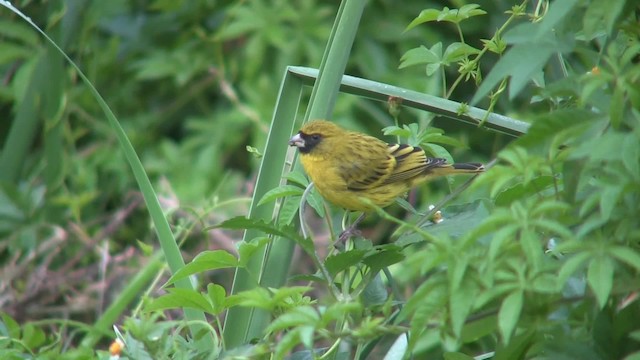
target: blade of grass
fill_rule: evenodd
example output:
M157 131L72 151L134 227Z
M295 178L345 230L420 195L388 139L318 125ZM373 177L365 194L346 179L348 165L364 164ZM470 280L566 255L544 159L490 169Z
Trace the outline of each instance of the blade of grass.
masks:
M275 204L272 202L258 206L258 202L266 192L276 187L281 183L283 173L289 171L289 167L286 163L287 153L287 142L292 132L302 92L302 82L285 72L281 86L265 148L258 174L249 214L250 219L262 219L266 221L271 221L276 210ZM237 268L234 279L232 294L251 289L259 285L274 287L278 287L284 284L289 266L294 245L291 241L284 239L278 239L260 250L256 251L245 268ZM232 307L225 318L224 331L225 348L231 349L246 343L252 339L261 337L263 330L269 322L270 314L260 309L244 307ZM247 230L243 237L243 241L250 241L265 234L255 230Z
M340 85L357 31L359 24L366 2L365 0L343 0L337 14L327 46L324 53L313 90L311 95L308 110L304 120L322 118L329 119L333 110Z
M156 195L148 177L139 159L126 134L120 125L115 116L103 98L80 69L50 37L28 17L6 1L0 0L0 4L12 11L22 18L41 34L45 37L48 42L60 53L77 72L79 77L83 80L100 106L107 118L131 167L152 219L164 254L170 269L174 273L184 266L184 261ZM184 309L186 320L206 321L204 313L193 309ZM197 340L196 346L203 351L214 348L212 336L205 336ZM177 287L192 289L193 287L187 278L176 282ZM202 327L193 325L189 328L194 337Z
M281 87L257 180L249 215L253 219L274 220L280 207L273 203L256 206L265 193L281 183L283 174L290 170L290 166L285 166L288 140L292 132L301 96L302 82L286 71ZM364 6L365 0L346 0L341 3L321 65L321 76L312 93L307 117L329 117L332 110L353 41ZM275 239L272 243L254 255L247 267L236 271L232 293L250 289L258 285L278 287L284 284L289 267L294 243L285 239ZM269 321L270 314L257 308L230 308L225 321L224 331L225 345L229 349L245 344L252 339L259 338ZM243 241L249 241L263 234L250 230L245 232Z
M33 60L35 63L24 96L18 104L16 111L16 115L9 131L4 147L0 156L0 182L6 182L15 183L18 179L25 161L26 156L34 140L38 127L39 119L38 114L40 107L38 100L42 94L42 79L46 77L47 69L47 51L42 51L38 57Z

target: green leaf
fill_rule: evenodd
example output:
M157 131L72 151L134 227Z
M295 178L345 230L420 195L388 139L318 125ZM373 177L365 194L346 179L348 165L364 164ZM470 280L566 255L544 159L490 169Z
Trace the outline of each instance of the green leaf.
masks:
M18 41L29 45L34 47L40 44L40 38L36 32L28 25L14 20L8 20L8 18L0 20L0 34L3 39L3 43L10 39Z
M475 105L483 98L500 82L505 78L512 77L509 92L509 99L513 99L522 89L533 75L542 69L552 55L556 53L556 49L549 44L545 45L531 44L528 46L517 46L508 50L492 69L478 88L470 103L471 105Z
M540 237L534 232L529 230L524 230L521 234L519 238L522 250L526 257L528 265L531 266L534 271L538 270L542 264L543 258L543 249Z
M238 216L223 222L213 227L216 228L223 228L239 230L242 229L247 229L258 230L271 235L279 236L291 239L303 247L304 250L308 252L313 252L315 249L311 239L305 239L298 233L294 227L287 225L283 225L277 226L271 223L267 223L262 220L249 219L242 216Z
M245 307L252 307L273 311L279 309L291 307L291 299L299 298L303 296L303 294L311 290L313 288L306 286L290 286L275 289L271 288L267 289L262 287L258 287L245 291L240 292L227 298L227 306L233 306L237 305Z
M573 12L575 13L574 7L576 7L580 2L580 0L565 0L558 2L552 2L540 25L535 34L538 39L546 37L553 34L554 30L564 21L567 21L567 18L571 18Z
M400 247L393 244L389 244L387 245L377 246L368 251L367 255L363 258L362 262L369 267L371 272L375 273L386 267L396 264L405 259L405 256Z
M620 21L619 17L627 2L624 0L610 0L608 1L596 1L590 4L586 7L586 11L583 18L583 29L584 35L589 41L596 36L604 29L607 35L610 35L617 21Z
M211 284L213 283L207 285L207 295L212 308L212 314L218 315L222 313L226 308L226 290L221 286L217 284Z
M360 297L365 307L369 307L377 305L381 305L385 303L388 299L388 295L387 288L379 272L365 287Z
M361 302L334 302L327 305L321 315L321 325L324 327L336 321L339 321L348 317L355 316L362 313L365 309Z
M558 213L567 212L571 210L571 207L567 203L550 198L544 200L536 202L532 209L531 214L536 217L543 217Z
M636 179L640 178L640 161L637 160L640 159L640 140L637 134L630 134L625 137L623 144L622 156L623 163L625 167Z
M299 208L300 204L300 196L290 196L285 199L281 205L277 222L280 225L291 225L296 217L298 213Z
M495 260L503 253L505 248L508 248L512 244L516 243L516 234L520 228L517 224L510 224L499 228L493 235L489 247L489 251L488 255L490 260Z
M399 69L402 69L411 66L422 64L432 64L439 63L441 58L442 52L442 43L437 43L430 49L423 46L409 50L401 57L401 61Z
M562 237L566 240L570 240L574 235L570 229L566 226L554 220L547 218L544 219L536 219L531 222L536 227L538 231L543 231L547 235L554 234Z
M313 348L315 335L315 328L311 326L301 326L300 329L300 340L302 344L308 348Z
M0 327L0 334L4 337L8 337L12 339L20 339L20 335L21 331L20 326L11 316L1 311L0 315L1 323L2 327Z
M499 153L499 158L505 161L511 165L516 168L523 168L528 165L527 162L529 158L528 154L526 149L520 146L515 146L507 148Z
M608 257L604 255L597 256L590 262L587 275L587 280L589 285L594 292L600 308L603 308L606 304L610 294L613 285L614 265L612 260Z
M396 136L402 138L408 139L409 138L415 134L409 126L405 125L403 127L393 126L389 126L382 129L383 134L387 136Z
M440 68L442 66L447 64L442 61L442 44L443 43L439 42L437 43L431 47L430 51L437 56L438 60L437 62L431 62L427 63L426 70L426 74L427 76L431 76L437 72Z
M440 277L433 276L419 286L406 303L406 306L402 308L398 317L398 321L403 321L408 319L419 328L425 328L430 315L442 309L446 304L448 297L448 290L446 284L446 280ZM411 315L417 312L420 312L420 317L412 317Z
M463 343L471 343L476 341L488 335L493 334L496 329L497 325L497 315L492 315L490 316L482 317L473 321L465 323L461 333L460 337Z
M495 37L491 39L481 39L481 41L486 48L490 51L499 55L503 53L506 49L507 48L507 44L502 37Z
M535 277L535 278L531 284L531 289L536 292L546 294L556 294L561 287L558 284L558 276L554 274L545 273Z
M499 346L498 347L492 360L503 360L522 359L526 358L527 353L531 348L532 344L536 339L537 329L533 328L519 333L513 338L509 344L503 347Z
M608 221L613 213L619 200L622 195L624 189L620 186L612 185L614 186L605 186L600 192L600 208L601 216L603 220Z
M179 270L172 276L170 277L165 286L173 283L179 280L194 274L217 269L232 267L236 267L239 263L236 257L224 250L215 250L213 251L204 251L197 256L189 263Z
M445 352L442 357L446 360L474 360L474 357L465 354L460 352Z
M506 296L506 294L510 293L519 288L519 285L512 282L513 283L506 283L498 284L496 283L492 284L491 288L484 290L486 291L479 292L476 301L476 306L483 306L495 300L499 300Z
M438 10L434 9L425 9L410 23L404 31L408 31L418 25L424 23L438 20L438 19L442 12ZM442 10L449 10L446 7Z
M562 195L563 193L563 200L569 203L574 203L575 201L578 190L578 185L581 179L581 175L587 161L585 160L573 160L569 159L563 163L562 174L563 183L564 185Z
M314 187L311 192L307 198L307 202L317 213L320 217L324 217L326 216L324 204L324 200L315 187Z
M445 279L436 277L432 277L421 285L416 291L408 300L405 307L401 309L398 319L399 322L410 318L411 336L409 339L409 349L413 348L423 332L428 328L428 324L432 319L435 313L442 311L446 306L448 298L448 292Z
M27 323L22 326L22 343L21 345L25 346L29 349L36 349L41 346L47 341L47 337L45 334L43 329L39 326L37 326L32 323Z
M471 311L477 295L478 289L476 285L470 280L465 280L462 285L453 292L450 297L449 311L453 333L456 337L460 337L466 320Z
M325 283L327 282L325 278L319 273L315 273L317 274L302 274L290 276L288 280L291 282L310 282Z
M14 44L10 43L0 43L0 64L5 64L13 62L19 60L27 59L27 58L36 56L35 51L24 46Z
M453 292L459 288L461 284L468 266L468 260L465 255L462 255L451 258L449 261L447 274L449 279L449 283L450 291Z
M479 87L471 102L472 105L476 104L483 98L499 83L504 79L510 77L509 98L513 99L533 77L535 73L539 73L553 55L559 52L563 53L572 50L574 46L573 37L568 35L564 37L553 31L558 22L566 19L568 14L579 0L566 0L552 3L549 11L541 23L525 23L515 26L504 35L505 40L516 45L509 49L493 68Z
M202 294L194 290L179 288L170 288L166 289L168 293L154 300L144 308L148 311L152 311L183 308L190 308L203 311L204 312L212 314L217 314L214 308L206 297Z
M486 14L486 11L479 9L480 5L471 3L473 4L467 4L462 6L454 15L456 20L460 19L464 20L469 18Z
M305 190L298 186L292 185L282 185L271 190L264 194L263 198L258 202L258 206L262 205L269 202L276 200L276 199L288 196L301 196Z
M621 158L623 157L620 151L621 145L625 143L626 136L624 134L616 132L607 132L605 136L595 136L586 141L581 142L575 147L571 153L570 158L575 159L586 158L592 161L611 161L612 157L617 158ZM598 149L598 151L593 151L594 147Z
M495 199L495 204L498 206L508 206L514 202L540 193L546 189L554 185L554 176L539 176L530 181L526 185L521 182L505 189L498 194Z
M328 256L325 260L325 266L331 275L334 276L340 272L346 269L359 263L369 251L361 249L355 249Z
M441 11L434 9L425 9L409 24L405 30L405 32L420 24L433 21L442 21L455 23L457 24L471 17L487 14L484 10L479 9L480 6L476 4L467 4L458 9L449 9L448 7L444 7Z
M519 319L523 304L523 293L520 289L513 292L503 300L498 316L498 324L503 340L503 344L508 344Z
M451 154L443 147L439 145L430 143L429 144L425 144L423 145L423 149L429 154L434 157L443 158L447 160L447 162L452 163L453 161Z
M614 129L619 129L621 124L622 124L625 107L625 99L624 88L621 86L616 86L610 101L609 115L611 124Z
M422 147L424 143L436 143L448 145L461 148L467 148L467 145L457 139L447 136L438 133L429 132L419 137L419 142Z
M245 267L248 263L255 252L260 249L268 243L272 241L269 237L259 237L250 240L252 241L243 241L238 244L238 257L239 255L238 264L239 267Z
M284 176L284 178L293 183L298 184L305 188L308 186L309 182L308 180L302 171L291 171Z
M616 246L608 249L608 253L619 260L634 268L636 271L640 271L640 254L633 249L629 247L620 246Z
M624 360L640 360L640 351L636 351L636 352L631 353L625 356Z
M285 355L295 347L302 342L302 334L304 327L297 327L285 333L282 337L278 339L276 350L273 355L275 359L285 359ZM311 328L312 332L313 330L312 326Z
M446 235L454 239L461 237L470 232L481 224L486 220L489 214L489 210L484 205L483 201L479 200L471 203L447 206L441 210L442 214L442 221L436 224L430 222L421 227L433 235Z
M598 213L593 213L587 218L582 220L582 223L578 226L578 230L576 234L576 238L584 238L588 234L601 228L607 223L607 220L602 218L602 216Z
M454 42L447 46L447 47L442 58L444 63L448 64L459 61L463 59L468 58L470 55L479 54L481 51L467 44L459 42Z
M308 325L313 326L320 320L320 316L317 310L310 306L299 306L278 317L274 320L269 325L265 330L266 333L272 333L281 330L286 330L286 329L302 325Z

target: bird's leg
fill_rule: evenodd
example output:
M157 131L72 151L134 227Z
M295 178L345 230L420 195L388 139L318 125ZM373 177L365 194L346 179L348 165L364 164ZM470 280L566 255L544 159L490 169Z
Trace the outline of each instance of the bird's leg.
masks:
M425 214L420 213L418 210L413 207L413 205L403 198L396 198L395 200L397 204L401 206L404 209L413 215L417 215L422 216Z
M360 231L357 228L358 224L366 217L366 213L362 213L352 224L341 233L338 239L334 245L338 248L344 248L344 245L349 238L360 235Z

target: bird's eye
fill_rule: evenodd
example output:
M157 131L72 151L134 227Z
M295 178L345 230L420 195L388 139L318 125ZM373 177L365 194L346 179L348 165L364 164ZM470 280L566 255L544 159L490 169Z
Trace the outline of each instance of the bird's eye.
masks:
M311 136L312 140L318 140L320 139L320 135L318 134L312 134Z

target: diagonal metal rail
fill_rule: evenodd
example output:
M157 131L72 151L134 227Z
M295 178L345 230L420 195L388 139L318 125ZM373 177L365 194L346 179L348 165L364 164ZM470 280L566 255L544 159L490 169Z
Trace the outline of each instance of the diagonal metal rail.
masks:
M402 98L402 105L430 112L459 121L475 125L480 125L485 117L484 127L514 136L520 136L527 132L530 125L523 121L494 113L487 114L487 111L476 107L472 107L461 103L382 83L351 76L343 75L340 90L342 92L361 96L377 100L386 101L391 96ZM314 68L291 66L287 68L287 77L291 76L300 80L302 84L312 86L318 76L318 70ZM468 109L463 113L459 113L463 107Z

